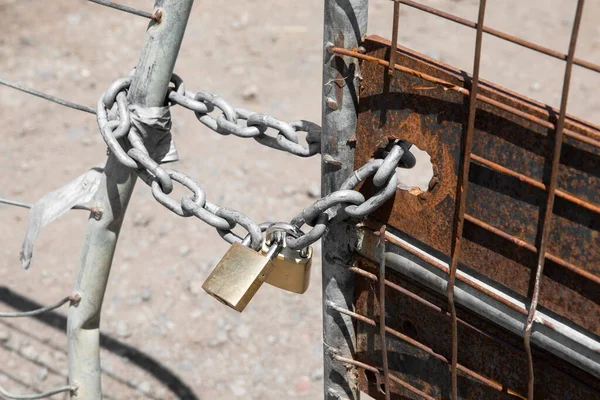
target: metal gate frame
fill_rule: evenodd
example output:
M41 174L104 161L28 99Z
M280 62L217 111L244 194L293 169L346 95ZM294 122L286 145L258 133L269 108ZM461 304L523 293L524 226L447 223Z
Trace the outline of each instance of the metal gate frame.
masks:
M451 366L451 399L459 399L459 373L481 382L508 398L543 398L553 391L573 387L572 396L597 396L600 373L600 340L591 332L582 332L580 327L537 308L544 272L545 261L549 260L596 285L600 280L588 267L581 268L547 251L555 198L559 198L597 214L600 207L592 201L578 197L558 188L558 173L563 137L581 142L595 149L600 148L600 137L595 129L590 135L565 124L570 79L573 64L600 73L600 66L574 57L584 1L578 0L568 55L557 52L484 26L486 0L480 1L478 22L474 23L409 0L395 0L391 49L387 60L384 52L374 57L361 48L366 29L368 0L346 1L325 0L325 11L323 89L322 180L323 196L332 193L354 171L361 77L360 59L388 68L391 74L399 71L468 97L468 118L462 145L449 259L440 259L439 252L382 223L386 219L370 220L355 226L350 223L334 226L323 239L323 311L325 399L357 399L365 372L372 372L362 386L373 385L376 395L390 399L392 385L398 385L409 398L433 398L428 391L389 373L387 335L399 338L419 350ZM479 93L479 63L484 32L566 62L561 104L554 123L551 110L546 118L533 115ZM466 77L462 86L395 63L400 3L476 29L476 43L472 78ZM550 172L541 181L501 166L471 153L478 102L495 107L554 133ZM466 200L470 165L473 161L546 192L546 202L540 208L540 224L534 245L500 230L466 213ZM519 247L535 253L537 261L528 298L524 301L458 269L465 221L501 237ZM508 341L521 337L528 380L525 391L518 393L458 363L458 326L475 327L463 315L457 316L457 305L493 323L487 327L493 331L495 326L512 333L505 337ZM386 287L390 287L450 318L451 354L446 356L386 325ZM532 340L539 347L558 357L549 359L557 364L564 360L587 372L579 378L591 388L580 389L572 385L569 377L540 377L540 385L548 384L548 391L539 390L531 345ZM377 366L359 361L358 324L370 327L382 352ZM360 304L355 291L365 290L363 279L378 282L378 289L371 288L376 297L371 305ZM410 280L400 285L387 274L394 270ZM432 293L447 296L447 307L429 297ZM562 365L573 377L579 374L578 369ZM507 332L495 332L497 340ZM370 318L359 310L374 313ZM446 399L447 393L437 393Z

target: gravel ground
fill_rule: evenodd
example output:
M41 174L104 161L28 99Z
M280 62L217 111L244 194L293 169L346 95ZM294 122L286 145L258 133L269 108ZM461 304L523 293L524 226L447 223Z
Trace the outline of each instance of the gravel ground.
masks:
M322 398L320 246L316 244L311 288L301 297L265 285L242 315L227 309L200 290L204 279L228 247L212 229L196 220L179 219L156 203L146 185L137 185L123 228L104 305L102 331L112 339L103 351L104 389L108 399L177 398L168 387L189 388L198 399L248 399ZM233 104L290 121L297 119L320 120L322 16L323 0L296 2L276 0L196 1L176 68L189 89L216 92ZM0 0L3 34L0 38L0 76L90 106L113 80L126 74L137 62L147 21L80 0ZM219 136L202 127L192 114L180 108L173 110L174 131L181 160L175 166L203 183L210 201L243 211L255 220L287 220L314 201L319 189L319 159L300 159L263 147L251 140ZM0 145L0 197L32 202L69 181L103 159L106 151L93 117L0 87L0 117L3 139ZM0 310L9 310L7 303L21 295L46 305L71 292L87 217L85 212L73 211L44 230L38 241L31 269L23 272L17 260L28 217L25 209L2 206L0 210L0 284L16 293L0 292ZM30 320L0 321L0 386L21 394L66 383L66 341L60 319L46 323ZM482 77L557 107L559 101L563 70L561 62L486 36L482 61ZM490 1L486 24L566 53L576 1ZM399 43L470 72L472 68L473 30L402 7ZM593 96L600 82L591 72L575 68L569 112L596 123L600 122L600 102ZM600 15L600 2L588 2L577 56L600 64L600 26L594 23ZM369 32L390 38L392 4L387 0L371 1ZM441 0L424 2L474 21L477 15L477 0ZM124 4L148 10L152 0L121 0Z

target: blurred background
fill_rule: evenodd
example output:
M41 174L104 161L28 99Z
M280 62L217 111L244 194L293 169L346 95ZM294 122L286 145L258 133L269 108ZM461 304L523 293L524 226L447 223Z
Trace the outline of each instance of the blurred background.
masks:
M102 353L103 387L107 399L238 399L322 398L322 370L320 245L316 243L311 287L302 297L265 285L241 315L218 303L200 288L205 278L229 247L214 230L197 219L180 219L155 202L147 185L137 185L123 226L104 304L101 327L105 337ZM196 0L176 67L188 90L214 92L234 105L288 121L303 119L321 122L322 17L323 1L237 0ZM94 108L98 97L112 81L127 74L137 63L148 20L80 0L0 0L3 32L0 38L0 74L3 78ZM181 161L175 166L203 184L210 202L242 211L256 221L287 221L320 196L320 158L302 159L261 146L253 140L221 136L203 127L189 110L173 108L173 129ZM107 153L94 117L0 86L0 197L32 202L71 180L104 159ZM35 248L32 266L27 272L21 269L18 256L27 225L28 210L0 205L0 310L53 303L71 292L88 214L74 210L43 230ZM0 385L14 393L29 393L65 384L67 368L64 307L56 318L0 320ZM480 77L554 106L558 107L565 63L485 35ZM489 0L485 25L566 53L576 0ZM399 43L471 73L475 30L401 6ZM568 113L600 123L599 75L575 66ZM600 63L600 2L587 2L576 57ZM393 5L389 0L371 0L368 32L390 39ZM476 20L478 0L430 0L428 4L470 20ZM153 0L119 0L123 4L151 12Z

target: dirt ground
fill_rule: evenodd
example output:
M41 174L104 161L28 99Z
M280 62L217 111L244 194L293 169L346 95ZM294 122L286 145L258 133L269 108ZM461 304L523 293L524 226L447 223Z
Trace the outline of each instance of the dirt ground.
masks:
M140 183L136 187L121 234L102 314L104 389L107 399L247 399L322 398L321 294L320 245L316 244L311 287L304 296L290 294L265 285L242 315L227 309L203 292L200 284L229 247L212 228L195 219L180 219L156 203L146 185ZM278 0L196 1L176 68L191 91L205 90L219 94L234 105L288 120L305 119L320 122L323 0L285 1ZM92 107L103 90L115 79L124 76L137 62L148 20L79 0L0 0L3 33L0 37L0 77ZM173 129L181 160L174 166L201 181L211 202L240 210L256 220L288 220L315 200L320 188L320 159L301 159L266 148L251 140L219 136L201 125L192 113L176 107L173 111ZM32 202L64 184L105 158L106 150L93 117L0 86L0 197ZM0 311L32 306L29 302L49 304L71 292L88 213L74 210L44 230L37 243L31 269L25 272L20 266L19 253L28 218L28 210L0 205ZM16 393L28 393L64 385L67 371L64 307L57 317L44 320L0 320L0 386ZM559 102L564 63L486 35L480 76L557 107ZM485 24L566 53L576 0L490 0ZM471 72L475 31L402 6L399 43ZM599 77L578 67L574 71L569 112L600 124ZM600 64L600 24L600 2L588 2L577 56ZM387 0L372 0L369 32L390 38L392 3ZM422 2L475 21L477 0L435 0ZM153 0L121 0L123 4L150 11Z

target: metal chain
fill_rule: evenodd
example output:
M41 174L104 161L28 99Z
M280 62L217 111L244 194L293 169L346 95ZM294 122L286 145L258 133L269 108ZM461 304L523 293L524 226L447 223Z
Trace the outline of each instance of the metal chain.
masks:
M244 109L232 107L229 103L219 96L203 91L196 93L183 90L184 84L180 77L174 74L173 79L175 87L170 89L168 97L171 103L176 104L193 111L200 122L215 132L224 135L232 135L244 138L251 138L266 146L302 157L310 157L320 152L321 140L321 127L311 122L303 120L294 121L290 123L285 122L271 116L255 113ZM305 132L307 145L303 146L299 142L298 132ZM270 136L266 133L269 127L277 131L276 136ZM211 115L215 108L221 111L220 115L216 118Z
M126 93L132 80L128 77L116 80L99 99L97 107L97 119L101 134L110 151L120 163L135 170L142 181L150 186L154 197L159 203L177 215L184 217L194 216L215 228L221 237L229 243L241 242L256 250L262 246L262 233L272 224L264 223L260 225L239 211L220 207L208 201L203 187L188 175L170 168L164 168L151 157L140 136L132 126L129 106ZM410 156L408 150L410 143L397 141L390 145L385 159L373 159L358 169L345 181L340 189L316 201L293 218L290 223L299 231L305 224L313 228L309 232L285 238L287 246L294 250L301 250L319 240L325 233L328 226L348 218L363 218L373 212L394 195L399 181L395 170L400 164L404 154ZM270 116L235 108L218 96L203 91L196 93L185 91L183 79L173 73L172 79L173 87L169 89L168 98L170 102L194 111L200 122L219 134L254 139L263 145L303 157L309 157L320 152L320 142L321 128L316 124L303 120L287 123ZM371 176L378 192L368 199L353 188ZM169 196L173 189L173 181L187 188L192 194L184 196L178 201ZM244 238L232 231L238 224L248 232ZM307 147L299 144L298 132L306 132ZM277 131L276 137L266 134L269 127ZM222 112L216 119L210 114L216 109Z

